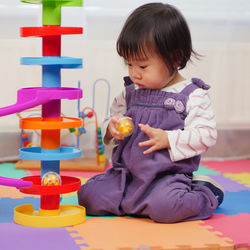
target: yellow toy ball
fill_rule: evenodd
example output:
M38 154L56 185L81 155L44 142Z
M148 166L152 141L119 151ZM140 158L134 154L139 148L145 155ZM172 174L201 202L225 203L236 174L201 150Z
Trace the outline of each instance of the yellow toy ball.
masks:
M55 172L50 171L43 175L41 184L45 186L56 186L61 185L61 178L59 174Z
M134 125L131 119L130 119L126 117L123 117L118 120L120 121L117 127L117 129L120 134L121 135L126 137L127 136L131 135L133 133Z

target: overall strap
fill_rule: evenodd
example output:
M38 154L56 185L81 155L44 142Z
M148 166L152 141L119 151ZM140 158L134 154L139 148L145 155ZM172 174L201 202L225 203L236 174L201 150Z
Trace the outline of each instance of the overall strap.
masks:
M190 84L184 88L181 92L181 94L186 95L184 96L189 96L195 89L200 88L207 90L211 87L210 86L206 84L200 79L196 78L192 78L192 84Z
M124 80L124 84L126 91L126 97L125 97L126 99L127 109L129 108L132 95L133 90L134 92L135 86L131 79L129 79L131 78L127 76L123 78Z
M131 77L127 76L123 78L124 81L124 85L125 87L130 85L134 83L133 82L130 78Z

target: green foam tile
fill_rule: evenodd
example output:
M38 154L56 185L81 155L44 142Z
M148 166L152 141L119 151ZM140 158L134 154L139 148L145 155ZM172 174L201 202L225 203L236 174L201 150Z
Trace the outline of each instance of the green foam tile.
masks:
M192 174L197 175L218 175L221 173L217 172L216 172L208 168L203 166L199 166L199 169Z
M15 169L15 167L14 163L3 163L1 164L0 165L0 176L4 177L13 178L21 178L27 176L27 171L25 171L21 169Z
M64 196L61 201L60 204L61 205L68 205L66 204L75 205L79 205L78 202L78 200L77 195L72 195L68 196Z

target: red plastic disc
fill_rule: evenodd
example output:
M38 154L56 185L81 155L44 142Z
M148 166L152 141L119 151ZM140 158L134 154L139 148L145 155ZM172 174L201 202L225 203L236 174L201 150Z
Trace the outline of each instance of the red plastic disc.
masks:
M83 32L83 28L81 27L62 27L59 25L45 25L42 27L24 27L20 28L20 36L22 37L37 36L41 37L46 36L68 35L75 34L82 34Z
M22 188L19 190L23 193L29 194L46 195L56 195L60 194L73 192L79 190L81 187L81 180L75 177L65 176L61 176L61 178L62 184L57 186L42 186L41 183L41 177L39 176L28 176L21 178L24 180L33 182L33 185L29 188Z

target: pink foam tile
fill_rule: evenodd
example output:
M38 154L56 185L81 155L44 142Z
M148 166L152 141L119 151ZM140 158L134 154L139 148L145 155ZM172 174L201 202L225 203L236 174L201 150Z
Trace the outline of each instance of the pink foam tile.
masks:
M96 175L102 173L100 172L94 172L78 171L61 171L60 174L66 176L80 177L89 178Z
M209 219L208 220L204 220L202 225L209 225L213 227L214 228L209 231L218 231L222 233L222 235L218 235L218 236L231 238L236 249L237 248L244 247L250 249L250 214L246 213L243 213L234 215L217 214L213 216Z
M250 160L231 160L229 161L203 161L200 163L204 166L208 166L207 167L223 174L226 173L245 173L250 172Z
M40 170L30 170L31 175L30 173L31 176L36 175L40 175Z

